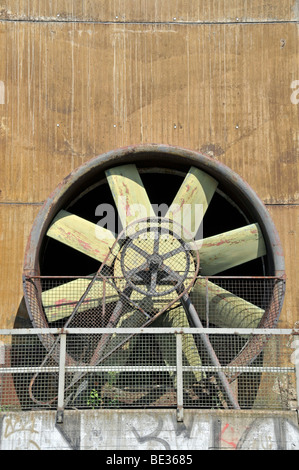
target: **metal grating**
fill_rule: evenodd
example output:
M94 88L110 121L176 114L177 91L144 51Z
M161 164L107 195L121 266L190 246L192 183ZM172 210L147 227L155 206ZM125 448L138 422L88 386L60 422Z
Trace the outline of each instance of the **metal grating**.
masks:
M203 277L191 272L187 254L175 239L176 246L170 252L182 257L179 269L170 265L171 277L167 274L158 282L153 270L145 271L146 278L139 287L140 266L136 278L128 260L124 266L129 266L130 274L117 277L105 276L101 273L92 276L44 277L24 277L24 289L27 306L35 327L30 334L11 333L11 345L5 338L5 367L1 368L1 392L2 406L7 406L13 395L23 410L36 407L71 408L120 408L124 407L145 408L159 407L232 408L250 409L260 408L289 409L294 406L295 368L290 361L290 349L286 347L287 335L276 335L274 329L279 314L284 293L284 279L272 277ZM122 251L124 258L138 252L131 245ZM200 323L200 328L193 324L194 312ZM60 344L66 333L66 342L62 354ZM185 275L181 272L186 263ZM6 391L14 389L14 395Z
M264 326L272 326L279 314L284 292L284 280L276 277L194 277L188 273L187 282L180 284L185 288L180 290L178 285L171 289L166 288L163 292L137 291L138 285L133 289L127 288L124 277L98 275L98 277L91 276L29 277L24 278L24 289L28 308L36 327L43 327L46 321L48 325L62 326L66 324L71 327L104 327L109 325L117 327L121 326L132 311L141 312L131 320L131 327L138 327L140 322L152 320L154 316L175 307L181 307L180 299L182 292L189 293L191 299L201 320L205 326L243 328L254 328L259 326L265 312L268 318ZM121 315L112 317L116 304L120 299L123 303ZM175 271L179 276L182 271Z
M266 330L267 335L271 336L263 352L251 363L245 366L229 366L225 365L229 360L229 345L233 336L243 342L245 330L241 330L232 336L228 331L211 329L183 329L179 332L173 329L150 328L127 331L109 329L93 330L71 329L61 334L61 330L41 331L45 335L52 334L57 342L56 347L59 353L61 337L66 335L66 348L70 357L78 359L71 364L66 360L62 368L46 350L39 338L40 331L28 330L14 330L0 333L0 408L2 412L9 410L59 409L59 384L63 382L62 405L64 409L109 408L155 408L159 407L213 409L228 409L232 407L219 378L219 372L224 372L228 376L237 374L237 378L230 383L231 391L235 396L241 409L260 409L289 410L297 408L296 378L296 368L291 330ZM83 352L93 336L95 344L102 335L109 335L110 343L114 341L123 345L114 353L109 355L112 345L107 343L108 354L94 364L79 360ZM223 364L220 369L212 365L202 343L202 336L207 333L214 348L222 352ZM258 330L248 330L252 336L258 336Z
M271 328L275 326L280 312L284 291L284 279L270 277L257 278L249 277L187 277L182 287L170 290L169 286L158 286L164 291L164 295L149 295L126 286L126 281L124 277L100 276L75 277L44 277L24 278L25 293L28 309L35 327L40 328L48 327L89 328L136 328L148 326L157 327L184 327L197 326L223 328ZM225 360L225 364L232 362L236 365L245 365L256 357L262 350L267 341L267 335L248 339L232 339ZM109 337L100 338L93 337L87 340L88 344L80 353L80 360L87 364L96 362L103 352ZM46 349L58 360L52 335L42 335L41 338ZM200 321L200 325L194 325L186 308L187 302L191 303ZM222 351L214 350L222 365ZM78 360L67 351L69 362Z

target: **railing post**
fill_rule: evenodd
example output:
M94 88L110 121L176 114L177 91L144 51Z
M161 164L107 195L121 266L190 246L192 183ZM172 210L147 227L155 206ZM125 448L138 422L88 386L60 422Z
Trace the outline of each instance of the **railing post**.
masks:
M295 359L295 367L296 385L297 405L297 410L298 422L299 420L299 342L297 339L294 343L295 347L295 351L294 355Z
M183 419L183 379L182 356L182 334L180 333L176 333L176 361L177 383L177 421L182 423Z
M208 277L206 277L205 280L205 286L206 304L205 303L206 310L206 320L207 328L209 325L209 290Z
M59 373L58 394L58 398L57 413L56 422L58 423L62 423L63 421L64 407L64 399L65 377L65 372L66 350L66 333L62 333L60 336L60 344L59 367Z
M0 369L5 366L5 346L3 342L1 340L0 342ZM3 387L3 381L1 373L0 374L0 405L2 401L2 396L4 392Z

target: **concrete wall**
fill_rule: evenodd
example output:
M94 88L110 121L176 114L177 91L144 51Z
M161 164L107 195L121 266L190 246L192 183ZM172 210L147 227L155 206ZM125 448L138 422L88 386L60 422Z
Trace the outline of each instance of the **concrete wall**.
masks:
M56 424L56 413L47 411L0 414L0 450L7 450L112 450L127 450L138 451L131 455L137 455L139 451L147 450L165 452L173 450L273 450L299 450L299 426L296 412L265 412L205 411L185 410L183 423L177 423L175 410L158 410L140 411L132 410L110 411L106 410L98 411L65 411L63 424Z

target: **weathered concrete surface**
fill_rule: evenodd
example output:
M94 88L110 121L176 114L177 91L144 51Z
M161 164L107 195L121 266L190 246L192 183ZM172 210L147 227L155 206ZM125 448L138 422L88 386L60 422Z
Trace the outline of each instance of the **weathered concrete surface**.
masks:
M175 410L155 410L143 411L129 410L113 411L105 410L69 411L65 412L63 425L56 424L56 412L43 411L33 412L13 412L0 414L0 450L31 450L35 449L46 450L150 450L154 451L183 450L211 450L215 449L248 450L299 450L299 428L296 412L286 412L220 411L214 410L208 411L184 410L184 423L177 423Z

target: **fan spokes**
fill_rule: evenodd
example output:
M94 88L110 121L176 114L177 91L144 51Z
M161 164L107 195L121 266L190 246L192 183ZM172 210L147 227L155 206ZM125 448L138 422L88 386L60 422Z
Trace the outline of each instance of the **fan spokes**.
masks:
M195 242L199 250L202 275L214 275L232 267L250 261L266 254L265 244L258 223L239 228ZM115 237L112 232L66 211L60 211L48 231L47 235L101 262L107 258L106 264L111 265L114 258L107 256L115 241ZM154 212L136 166L132 164L127 164L110 169L106 171L107 180L115 201L122 224L125 228L134 221L140 218L140 209L145 217L154 217ZM176 195L166 215L170 219L176 219L179 213L180 223L190 219L193 232L197 231L217 187L217 181L197 168L191 167ZM45 292L42 299L49 321L69 316L84 292L86 285L79 281L73 281ZM102 295L98 280L97 285L97 298L92 296L80 307L81 311L98 306ZM105 301L108 304L117 300L119 293L111 285L108 289ZM243 299L233 296L236 300L235 307L238 316L244 309ZM218 326L223 325L223 319L216 308L213 323ZM200 296L204 295L198 280L194 288L194 293ZM213 296L217 295L214 287L209 287L209 299L213 304ZM259 319L262 313L258 310L257 314ZM201 208L198 215L195 210ZM60 302L64 298L67 302Z

